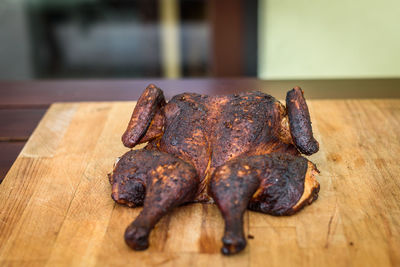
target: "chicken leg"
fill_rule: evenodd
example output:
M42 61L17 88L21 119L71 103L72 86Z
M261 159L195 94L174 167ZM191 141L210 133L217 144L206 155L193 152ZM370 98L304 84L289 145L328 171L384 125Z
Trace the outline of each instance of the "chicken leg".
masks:
M273 215L289 215L294 213L305 205L310 203L317 198L317 194L319 190L319 186L314 177L316 170L315 166L306 159L300 156L276 153L277 154L271 154L245 157L241 157L230 161L216 169L211 181L211 192L222 215L225 221L225 233L222 240L223 242L222 254L235 254L242 250L246 245L243 229L243 215L246 208Z
M199 181L196 171L191 165L169 154L157 151L145 150L134 150L126 153L117 163L111 176L113 183L113 192L112 197L116 202L130 206L138 206L144 203L144 207L139 215L128 227L125 232L125 240L128 246L136 250L142 250L148 247L148 239L150 232L156 224L164 215L175 207L189 201L193 200L198 189Z

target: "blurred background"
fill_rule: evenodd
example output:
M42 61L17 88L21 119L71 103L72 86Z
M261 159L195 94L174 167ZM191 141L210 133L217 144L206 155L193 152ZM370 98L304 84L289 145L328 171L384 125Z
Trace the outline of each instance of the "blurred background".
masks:
M400 1L396 0L335 0L188 0L0 0L0 79L7 80L90 78L136 78L159 77L171 78L192 77L258 77L262 79L315 79L400 78Z

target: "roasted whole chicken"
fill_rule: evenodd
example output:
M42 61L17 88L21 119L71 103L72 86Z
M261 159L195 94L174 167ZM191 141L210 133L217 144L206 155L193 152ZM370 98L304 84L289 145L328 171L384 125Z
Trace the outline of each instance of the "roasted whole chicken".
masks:
M159 220L174 207L189 202L216 203L225 221L222 252L227 255L237 253L245 248L246 244L243 228L243 216L246 209L273 215L291 215L318 198L319 184L315 178L318 171L315 165L300 154L310 155L318 151L319 145L313 136L309 112L301 89L296 87L287 93L286 107L270 95L259 92L249 92L231 95L213 96L185 93L175 96L167 103L164 97L162 90L153 85L149 85L138 100L127 128L122 137L123 144L127 147L132 148L141 143L149 142L143 149L129 151L118 159L109 178L112 188L112 198L118 203L131 207L144 206L137 218L125 230L125 240L128 246L136 250L145 250L149 245L148 238L151 231Z

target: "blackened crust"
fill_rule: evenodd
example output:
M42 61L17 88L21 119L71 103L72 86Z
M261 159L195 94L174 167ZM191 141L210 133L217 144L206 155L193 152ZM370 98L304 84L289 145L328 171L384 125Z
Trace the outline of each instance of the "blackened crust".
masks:
M140 97L135 107L129 123L127 128L122 137L122 141L125 146L131 148L138 144L145 135L156 113L165 103L165 99L162 90L158 88L151 83L145 90Z
M286 101L286 105L288 113L291 136L296 146L300 152L306 155L310 155L315 153L319 150L319 146L318 142L314 139L312 129L310 117L308 107L303 95L303 92L300 87L296 87L287 93Z
M293 208L284 215L292 215L298 212L304 208L305 206L310 205L310 204L318 199L318 194L320 190L320 185L316 186L318 187L313 188L313 189L310 195L306 200L302 202L302 204L295 208Z
M187 163L169 154L157 151L145 150L131 150L123 155L116 164L112 173L109 178L112 185L112 196L113 200L120 204L126 205L130 207L134 207L143 205L145 197L149 199L156 198L161 200L168 197L166 193L170 192L174 196L179 196L178 189L182 187L182 184L190 185L193 184L193 188L197 189L198 179L194 168ZM160 188L154 187L148 188L148 183L158 180L165 180L165 188ZM185 199L185 196L180 197Z
M304 185L307 168L307 161L304 157L278 153L270 155L254 156L249 158L256 167L263 170L260 175L261 183L259 189L253 197L249 204L249 209L277 216L284 215L289 215L293 213L293 207L300 199L304 191Z

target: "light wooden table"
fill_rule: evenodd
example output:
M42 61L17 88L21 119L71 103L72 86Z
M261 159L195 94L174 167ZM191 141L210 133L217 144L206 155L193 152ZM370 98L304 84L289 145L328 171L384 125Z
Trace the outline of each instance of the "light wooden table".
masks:
M400 98L400 79L366 79L324 80L298 80L282 81L240 77L241 78L206 78L169 80L165 79L93 80L41 80L19 81L0 81L0 152L0 184L27 140L49 106L55 102L104 101L120 101L137 100L144 89L149 83L154 83L164 90L165 96L169 98L176 94L188 91L212 95L219 94L229 94L249 90L260 90L268 93L280 99L284 99L286 91L297 85L305 89L307 99L314 99L385 98Z
M223 228L223 221L215 205L193 204L177 208L157 225L150 238L151 246L147 251L137 252L131 250L124 244L123 235L125 228L139 212L141 208L131 209L117 205L110 198L111 189L106 175L111 169L115 158L128 150L121 145L120 137L130 116L134 102L61 103L52 105L27 143L0 187L0 266L178 266L400 266L400 166L398 160L400 153L400 100L313 100L309 102L315 135L320 143L321 151L311 157L321 171L319 178L321 185L320 197L315 203L294 216L286 217L276 217L248 211L245 215L245 228L247 233L253 236L244 252L232 257L223 256L219 253Z

